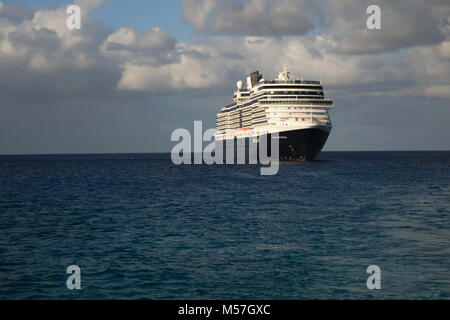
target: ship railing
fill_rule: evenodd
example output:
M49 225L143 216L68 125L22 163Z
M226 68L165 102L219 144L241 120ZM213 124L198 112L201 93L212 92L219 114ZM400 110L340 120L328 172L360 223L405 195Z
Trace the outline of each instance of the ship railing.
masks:
M259 84L315 84L319 85L321 84L320 81L306 80L266 80L258 83Z

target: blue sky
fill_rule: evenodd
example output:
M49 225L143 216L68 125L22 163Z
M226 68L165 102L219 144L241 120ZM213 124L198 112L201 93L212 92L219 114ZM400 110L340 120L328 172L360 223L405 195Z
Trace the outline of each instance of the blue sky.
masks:
M95 19L101 20L115 29L125 26L133 26L142 32L149 28L160 27L166 30L179 41L188 40L192 35L192 27L182 21L182 7L180 2L175 0L161 1L155 1L135 0L131 1L123 0L117 0L103 5L93 12L91 16Z

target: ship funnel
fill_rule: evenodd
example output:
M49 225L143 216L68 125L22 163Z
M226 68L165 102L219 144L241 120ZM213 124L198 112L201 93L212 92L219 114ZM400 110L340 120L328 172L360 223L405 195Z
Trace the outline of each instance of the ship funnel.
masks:
M240 79L238 82L237 80L237 86L238 90L241 90L243 85L243 83Z
M250 72L250 76L249 74L251 81L252 87L256 85L262 78L262 74L259 73L259 71L255 71L251 73Z

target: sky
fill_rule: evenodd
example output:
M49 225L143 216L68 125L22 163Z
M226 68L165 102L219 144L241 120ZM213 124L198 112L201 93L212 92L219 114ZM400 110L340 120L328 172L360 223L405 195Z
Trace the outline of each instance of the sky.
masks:
M192 129L194 120L202 120L204 129L215 128L215 116L221 106L231 103L236 82L255 70L261 71L266 79L275 77L283 64L287 64L295 77L323 81L326 97L335 100L332 114L333 130L323 150L336 151L381 150L450 150L450 2L446 0L373 0L174 0L170 1L78 0L72 1L0 0L0 154L108 153L149 152L169 152L176 143L170 141L171 132L178 128ZM82 11L81 30L68 30L66 7L71 4L78 4ZM367 6L377 4L381 10L381 30L369 30L366 26Z

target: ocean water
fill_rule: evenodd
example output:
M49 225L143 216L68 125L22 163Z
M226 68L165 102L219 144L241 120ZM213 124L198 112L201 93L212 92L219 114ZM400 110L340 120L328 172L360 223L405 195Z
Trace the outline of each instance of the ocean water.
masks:
M260 166L196 165L172 165L169 154L46 156L0 156L0 299L450 299L450 152L322 152L316 162L282 164L276 176L260 176ZM81 268L81 290L68 290L66 268L73 263ZM366 268L374 264L381 268L381 290L368 290Z

